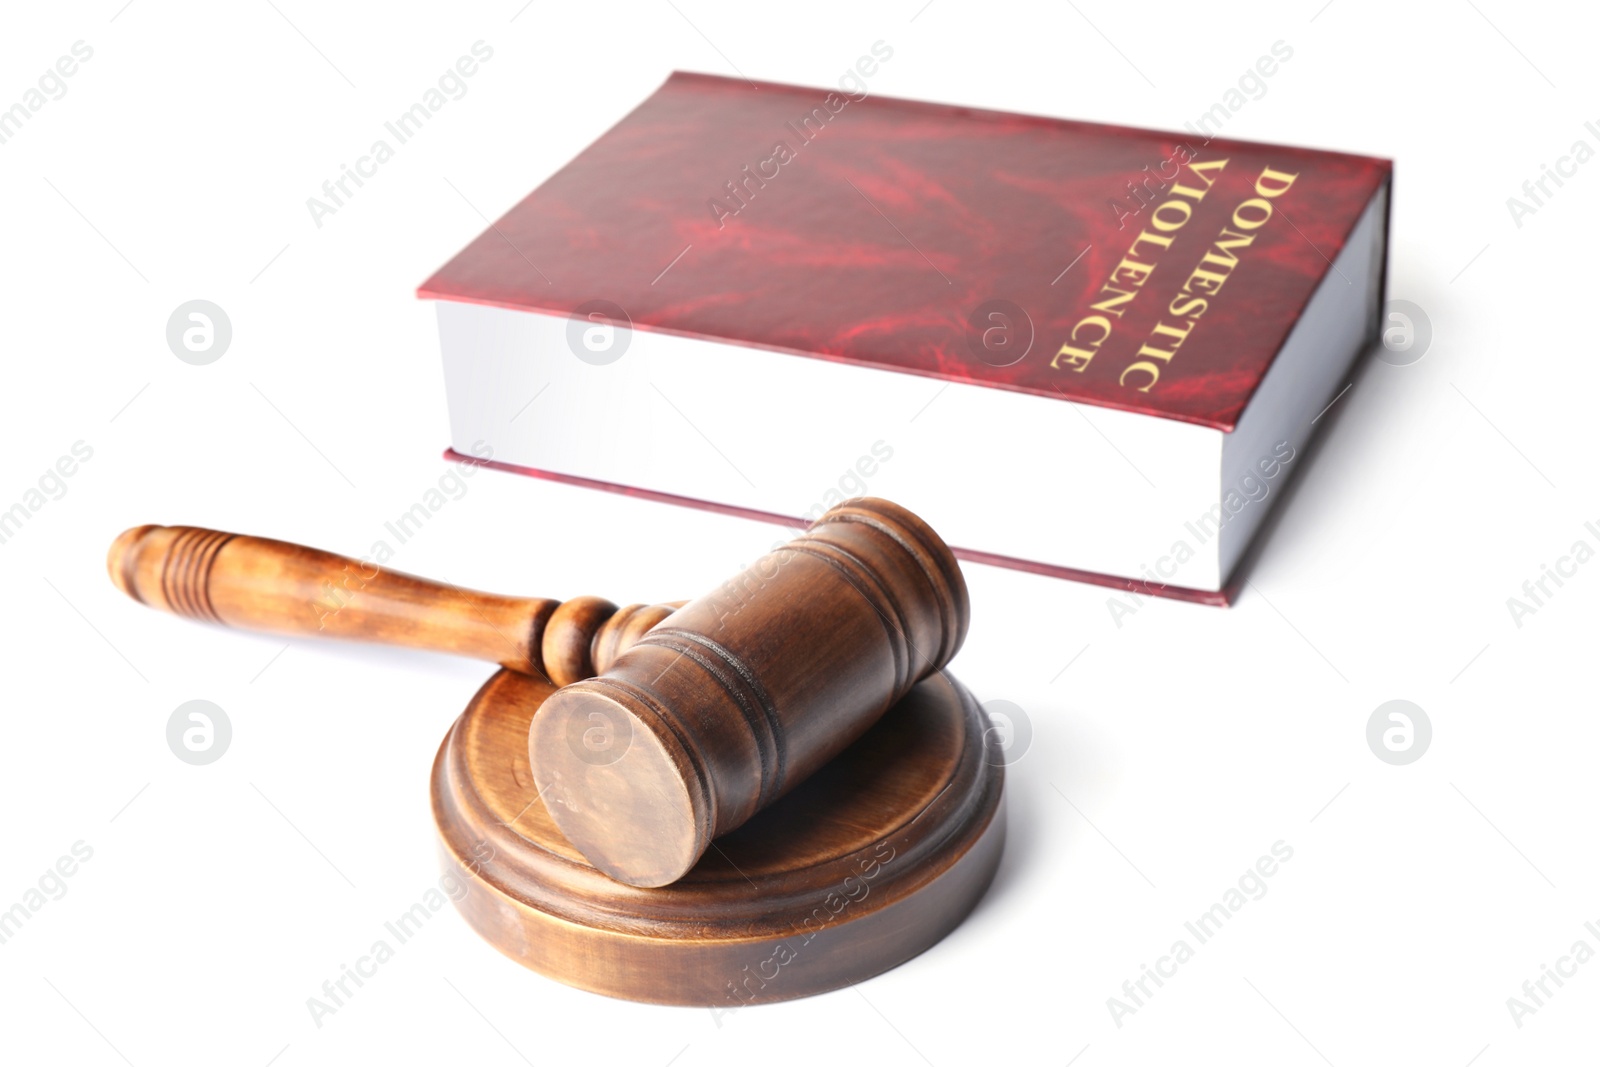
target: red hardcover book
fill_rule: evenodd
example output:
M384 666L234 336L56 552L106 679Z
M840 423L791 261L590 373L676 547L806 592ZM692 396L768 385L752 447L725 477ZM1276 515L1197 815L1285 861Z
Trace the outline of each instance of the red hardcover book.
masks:
M437 302L455 454L533 474L799 525L848 495L886 495L922 514L965 558L1222 604L1238 562L1295 469L1317 420L1380 325L1391 164L1361 156L869 97L860 78L836 92L680 73L484 232L418 290Z

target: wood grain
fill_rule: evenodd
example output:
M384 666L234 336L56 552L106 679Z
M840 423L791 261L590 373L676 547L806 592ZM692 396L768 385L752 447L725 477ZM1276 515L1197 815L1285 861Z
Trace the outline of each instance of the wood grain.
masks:
M715 838L734 830L846 748L919 681L944 667L963 641L971 614L966 585L954 557L938 535L912 513L888 501L866 498L833 508L804 533L644 634L597 676L568 686L552 697L527 738L534 778L555 821L589 862L616 879L637 886L666 886L692 868Z
M365 641L445 652L497 663L565 686L605 668L634 641L673 612L677 604L618 606L595 596L567 600L505 596L469 590L301 545L193 527L148 525L130 529L115 539L106 560L111 580L128 596L155 609L235 628L293 636Z
M1003 769L985 758L986 717L968 691L946 672L917 685L852 744L803 783L724 838L683 877L666 888L640 888L617 882L586 861L540 803L523 740L546 709L553 688L538 680L503 670L484 686L446 737L433 766L432 795L445 869L464 887L456 904L472 928L512 959L567 984L618 998L725 1009L789 999L853 984L916 956L957 926L981 898L998 864L1004 842Z

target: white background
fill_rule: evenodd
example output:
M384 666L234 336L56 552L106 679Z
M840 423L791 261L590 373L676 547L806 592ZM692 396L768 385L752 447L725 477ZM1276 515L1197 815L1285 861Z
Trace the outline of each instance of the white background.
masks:
M329 5L101 0L12 11L0 39L0 106L10 106L79 39L95 54L0 152L5 320L0 509L17 502L80 439L94 454L0 551L5 656L0 909L11 906L80 839L94 855L0 952L0 1054L7 1062L277 1064L368 1062L715 1064L842 1062L965 1064L1004 1055L1023 1063L1495 1064L1572 1062L1593 1054L1600 962L1588 963L1518 1028L1505 1003L1600 921L1593 660L1600 562L1588 563L1518 628L1505 602L1600 522L1594 467L1596 162L1515 226L1505 200L1592 132L1594 13L1496 0L1229 4L812 3L494 3ZM248 636L148 612L113 591L101 562L113 535L134 523L193 523L362 553L441 477L447 432L432 312L411 293L430 272L680 67L825 87L881 38L895 51L871 83L877 93L1155 127L1179 127L1213 105L1277 39L1295 52L1225 133L1391 156L1397 161L1390 294L1425 308L1434 340L1414 366L1372 363L1343 399L1234 609L1151 601L1116 626L1102 589L969 565L975 623L954 669L978 694L1026 708L1034 738L1007 780L1011 835L996 883L973 917L931 952L855 989L715 1019L705 1010L637 1006L579 992L518 968L445 912L318 1029L305 1004L436 879L426 778L438 740L490 669L440 657ZM781 532L761 525L483 472L393 559L399 568L497 591L651 601L698 594L756 556ZM495 55L416 139L319 230L304 204L480 38ZM1295 854L1224 930L1118 1028L1107 1002L1279 839ZM1384 764L1366 746L1368 715L1396 697L1417 702L1434 724L1432 748L1409 767ZM167 716L195 697L226 708L235 736L215 765L186 766L165 745ZM226 309L235 338L216 364L190 367L166 348L167 316L195 297ZM995 449L996 461L1034 465L1047 492L1052 458ZM855 458L819 458L818 493Z

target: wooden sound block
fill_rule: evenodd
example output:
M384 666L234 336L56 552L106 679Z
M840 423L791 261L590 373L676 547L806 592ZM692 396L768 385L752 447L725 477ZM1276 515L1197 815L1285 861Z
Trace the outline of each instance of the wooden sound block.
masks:
M727 1008L796 998L850 985L892 968L932 946L961 922L985 892L998 865L1004 842L1003 768L985 759L986 716L969 692L946 672L919 683L849 748L737 830L719 838L683 879L662 888L641 888L614 881L586 862L558 831L532 781L527 745L530 723L554 688L541 680L502 670L486 683L445 738L434 765L431 791L445 865L470 888L456 903L469 924L503 953L536 971L582 989L647 1002Z

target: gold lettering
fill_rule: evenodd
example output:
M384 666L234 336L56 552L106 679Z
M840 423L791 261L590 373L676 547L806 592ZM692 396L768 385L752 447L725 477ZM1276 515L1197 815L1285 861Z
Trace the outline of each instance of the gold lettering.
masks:
M1092 299L1092 313L1075 322L1068 339L1050 360L1051 368L1084 371L1115 330L1115 321L1123 319L1128 305L1147 284L1163 253L1173 246L1175 232L1193 220L1194 205L1202 202L1230 161L1226 158L1197 162L1192 152L1173 155L1182 168L1160 173L1163 181L1173 181L1165 198L1150 211L1147 228L1142 228ZM1298 175L1265 167L1255 181L1255 197L1234 209L1231 229L1226 227L1186 279L1182 291L1173 297L1164 312L1178 320L1176 325L1159 319L1152 329L1148 341L1162 340L1170 349L1144 343L1118 378L1120 384L1148 393L1159 382L1162 366L1169 364L1211 302L1208 298L1222 287L1239 261L1235 249L1251 246L1255 233L1274 214L1270 201L1289 190ZM1179 176L1194 184L1174 182ZM1139 195L1130 182L1130 192ZM1156 200L1153 196L1140 207Z
M1255 184L1255 190L1258 196L1265 198L1275 198L1288 191L1298 176L1297 172L1293 174L1278 171L1269 167L1264 169ZM1276 183L1275 187L1268 183Z
M1213 295L1220 289L1229 276L1227 273L1219 273L1198 267L1191 272L1182 290L1186 293L1192 293L1196 292Z
M1085 369L1093 358L1099 346L1110 336L1113 327L1111 321L1103 316L1088 316L1076 323L1071 331L1070 341L1079 341L1079 331L1086 326L1098 326L1102 331L1099 337L1085 343L1088 347L1079 347L1072 344L1064 344L1049 365L1054 369L1062 369L1063 363L1074 371L1081 372Z
M1095 354L1094 349L1087 349L1077 348L1070 345L1063 345L1057 354L1051 361L1050 366L1054 369L1063 369L1062 357L1066 355L1065 366L1079 373L1086 369Z
M1136 260L1124 258L1113 271L1111 277L1111 282L1127 285L1137 288L1142 286L1156 266L1152 263L1146 263ZM1129 276L1123 278L1124 273Z
M1125 311L1119 306L1131 301L1136 294L1136 290L1118 290L1108 286L1101 287L1101 293L1110 292L1118 295L1100 301L1091 305L1093 310L1106 312L1116 315L1119 319Z
M1253 198L1243 202L1236 208L1232 217L1232 223L1238 230L1257 230L1269 220L1273 212L1272 206L1269 201L1263 198ZM1251 221L1244 213L1247 208L1253 208L1262 212L1261 217L1257 220Z
M1299 175L1265 167L1254 183L1255 196L1234 207L1230 226L1225 226L1167 306L1166 314L1179 318L1176 326L1159 317L1148 338L1118 377L1119 385L1133 387L1148 394L1159 382L1163 368L1169 366L1210 304L1209 298L1221 289L1241 261L1236 249L1252 247L1256 233L1274 214L1273 200L1290 190ZM1217 160L1204 163L1189 163L1189 168L1205 185L1201 190L1178 185L1171 190L1172 197L1153 210L1150 221L1154 228L1167 234L1189 222L1194 209L1179 196L1198 203L1212 186L1228 160ZM1119 273L1129 262L1125 259L1111 278L1142 287L1154 265L1149 266L1137 280L1119 278ZM1131 257L1142 239L1162 239L1145 231L1128 252ZM1163 348L1151 343L1159 339L1170 347ZM1173 238L1167 236L1161 248L1169 247Z
M1230 254L1224 257L1211 250L1201 260L1201 264L1211 264L1222 269L1223 274L1229 274L1239 261L1237 257Z
M1144 357L1160 360L1164 363L1169 363L1176 353L1176 344L1173 351L1162 350L1144 343L1136 353L1136 357Z
M1237 257L1232 254L1232 250L1241 247L1247 247L1252 244L1255 238L1255 234L1240 234L1225 227L1214 244L1215 248L1226 255L1226 259L1214 253L1208 253L1208 260L1215 255L1218 262L1225 261L1231 264L1237 263Z
M1159 320L1151 333L1173 338L1172 347L1175 351L1182 344L1194 327L1194 319L1185 319L1186 327L1180 330Z
M1148 240L1157 244L1161 250L1169 249L1174 237L1151 233L1147 230L1143 230L1128 249L1128 256L1137 258L1140 242Z
M1192 215L1192 207L1184 200L1170 199L1165 201L1155 209L1151 217L1151 224L1163 232L1172 232L1183 226ZM1163 219L1163 213L1169 209L1179 209L1179 217L1174 221Z
M1215 174L1224 169L1230 160L1226 159L1209 161L1202 163L1189 163L1189 169L1199 177L1209 189L1215 180Z
M1099 338L1087 343L1092 347L1097 348L1109 337L1112 331L1112 323L1103 316L1089 316L1079 321L1073 328L1070 335L1070 340L1079 341L1078 332L1086 325L1092 324L1100 326L1103 331Z
M1146 361L1139 361L1126 368L1119 377L1119 385L1128 386L1128 375L1138 372L1148 374L1149 378L1148 383L1138 388L1140 392L1149 392L1159 379L1160 375L1160 366Z

